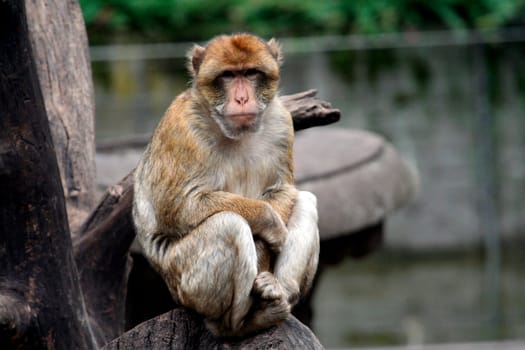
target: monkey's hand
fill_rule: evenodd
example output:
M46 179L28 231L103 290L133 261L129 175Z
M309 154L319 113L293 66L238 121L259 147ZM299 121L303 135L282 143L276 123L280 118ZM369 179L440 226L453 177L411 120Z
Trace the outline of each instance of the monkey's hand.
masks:
M279 215L269 204L265 203L265 213L263 214L263 218L261 218L261 225L258 225L258 229L253 232L254 235L262 240L267 244L271 251L277 254L281 252L284 243L287 237L288 233L288 229Z
M291 305L295 305L299 299L300 291L299 286L295 281L290 279L282 281L279 281L274 275L274 274L268 271L263 271L258 274L254 282L253 288L252 290L254 294L258 295L261 299L269 301L280 301L285 302Z
M264 271L258 274L254 282L253 288L253 292L261 298L265 300L274 300L281 299L286 300L285 295L285 291L279 282L271 272L268 271Z

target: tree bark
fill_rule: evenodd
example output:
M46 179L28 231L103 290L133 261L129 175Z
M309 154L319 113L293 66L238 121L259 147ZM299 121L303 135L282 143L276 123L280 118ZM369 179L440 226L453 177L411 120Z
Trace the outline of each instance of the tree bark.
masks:
M179 349L261 349L298 349L313 350L324 349L317 339L308 328L292 317L279 325L263 332L244 339L223 339L214 337L205 327L203 317L189 310L182 308L177 308L143 323L106 345L103 349L108 350L133 349L154 349L158 350Z
M38 349L42 348L65 349L90 349L94 347L83 306L82 295L72 254L72 249L60 177L29 38L24 2L14 1L0 1L0 8L0 221L0 348Z
M123 179L120 183L111 187L107 192L97 207L83 225L77 238L74 242L75 260L79 267L80 279L86 299L86 308L92 321L92 326L96 331L97 338L108 341L123 333L126 319L125 312L128 276L132 266L129 250L135 236L134 228L131 216L132 192L132 173Z
M31 44L55 147L65 198L71 232L74 235L95 205L95 146L94 123L94 94L86 31L80 7L76 1L48 0L25 0Z
M340 110L332 108L331 104L325 101L316 98L317 90L312 89L306 91L290 95L286 95L281 97L282 102L292 115L293 119L294 128L296 131L316 126L327 125L339 121L340 117Z

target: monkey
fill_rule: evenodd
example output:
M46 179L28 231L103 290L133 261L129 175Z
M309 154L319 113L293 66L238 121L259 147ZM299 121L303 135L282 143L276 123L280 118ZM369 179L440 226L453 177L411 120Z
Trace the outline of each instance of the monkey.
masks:
M310 288L317 268L319 249L318 214L315 194L297 190L294 184L293 163L293 125L290 113L284 108L277 94L282 56L280 44L274 39L267 41L250 33L216 36L204 46L194 45L188 53L188 70L192 80L190 87L175 98L159 122L134 174L134 194L132 214L138 240L149 263L163 278L174 300L204 316L207 327L214 335L224 337L240 337L257 332L278 324L289 317L291 309Z

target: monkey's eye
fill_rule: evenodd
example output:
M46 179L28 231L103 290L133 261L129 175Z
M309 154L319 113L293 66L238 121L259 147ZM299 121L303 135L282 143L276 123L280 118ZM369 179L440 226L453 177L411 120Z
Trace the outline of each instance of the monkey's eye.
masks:
M248 78L254 78L258 76L261 72L259 70L255 69L249 69L245 71L244 76Z
M235 77L235 75L233 71L226 70L228 71L223 71L219 77L221 78L230 79Z

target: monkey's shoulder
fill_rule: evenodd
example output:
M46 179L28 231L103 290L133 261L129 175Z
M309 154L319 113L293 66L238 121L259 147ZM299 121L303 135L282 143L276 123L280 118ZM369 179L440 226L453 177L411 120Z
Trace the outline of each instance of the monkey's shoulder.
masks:
M192 129L193 129L192 123L196 123L193 117L195 110L190 90L186 90L175 98L170 105L159 122L153 134L150 144L153 153L162 152L178 152L187 151L195 148L196 146Z
M162 129L166 128L171 129L177 125L184 122L184 116L188 114L191 110L192 104L192 98L190 88L180 94L173 100L163 116L160 121L157 129Z

